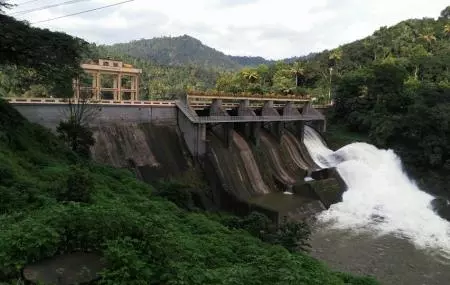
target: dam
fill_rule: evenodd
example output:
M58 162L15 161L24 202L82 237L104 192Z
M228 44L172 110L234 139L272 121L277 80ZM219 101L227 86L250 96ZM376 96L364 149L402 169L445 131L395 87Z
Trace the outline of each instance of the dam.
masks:
M123 101L105 100L91 101L86 104L86 122L93 131L96 143L91 150L93 157L96 161L118 167L134 169L139 177L145 181L150 182L163 178L179 176L193 167L202 169L211 189L208 197L214 205L224 208L243 213L256 209L265 212L275 220L304 218L324 209L329 203L321 201L322 195L318 195L310 185L305 181L305 177L320 169L309 154L303 142L305 125L311 126L320 133L326 130L325 116L312 105L309 99L292 97L228 97L219 94L213 97L202 94L195 94L179 100L173 101ZM86 103L73 100L48 98L42 99L10 98L9 102L28 120L55 130L60 121L68 119L68 106Z
M96 161L114 166L133 169L140 179L149 182L168 177L180 177L190 169L201 168L209 188L202 197L218 207L243 215L256 210L279 222L314 217L311 238L311 255L331 265L335 270L374 275L386 284L447 284L450 255L450 224L434 213L429 204L433 197L421 191L403 172L399 158L391 151L378 149L367 144L355 143L336 151L329 149L321 134L326 128L324 116L308 102L259 101L242 99L206 98L201 100L169 101L106 101L93 103L89 124L97 141L92 150L92 156ZM60 120L67 117L67 103L63 99L10 99L11 104L31 121L55 129Z

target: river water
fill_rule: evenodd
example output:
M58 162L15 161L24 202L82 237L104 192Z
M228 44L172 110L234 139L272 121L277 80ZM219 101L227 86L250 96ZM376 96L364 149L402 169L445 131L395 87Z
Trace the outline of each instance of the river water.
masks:
M349 188L343 195L343 202L334 205L328 210L317 216L317 222L311 235L312 255L326 262L335 269L360 274L373 275L384 284L391 285L401 284L416 285L450 285L450 223L436 215L429 204L435 198L420 190L413 181L408 178L403 171L400 159L390 150L381 150L371 145L363 143L350 144L335 152L327 148L319 135L308 126L305 130L305 144L316 164L323 168L335 167Z

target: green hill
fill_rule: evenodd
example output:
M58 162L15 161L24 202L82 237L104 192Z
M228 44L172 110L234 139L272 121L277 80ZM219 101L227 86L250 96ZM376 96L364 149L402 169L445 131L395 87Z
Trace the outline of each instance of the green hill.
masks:
M127 55L144 60L150 61L157 64L169 66L182 66L189 65L206 68L211 68L223 70L235 70L247 66L255 66L264 63L270 62L261 57L251 57L229 56L217 50L207 46L197 39L186 35L177 37L167 37L148 39L143 39L134 41L127 43L120 43L109 46L101 46L110 52Z

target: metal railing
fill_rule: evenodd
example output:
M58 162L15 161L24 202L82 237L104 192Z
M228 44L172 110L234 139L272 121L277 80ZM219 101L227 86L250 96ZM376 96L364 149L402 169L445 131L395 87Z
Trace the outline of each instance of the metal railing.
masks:
M113 100L87 100L87 101L75 99L59 98L2 98L10 103L17 104L67 104L72 103L74 104L83 103L101 105L151 105L155 106L156 105L160 106L175 107L175 101L148 101L142 100L144 101L120 100L121 101Z
M175 106L175 101L171 100L104 100L88 100L89 105L90 104L121 105L156 105ZM74 104L78 103L78 99L54 98L9 98L7 97L3 99L11 103L20 104L68 104L69 100ZM202 101L204 102L191 102L190 106L194 108L205 108L210 107L211 103ZM222 103L222 106L228 108L234 108L239 106L239 103ZM320 105L314 103L313 108L318 109L328 108L332 106L332 104ZM258 108L264 105L262 103L250 103L249 108ZM284 104L274 104L273 107L277 108L281 108L285 106ZM294 107L300 107L305 104L293 104Z
M176 101L175 103L179 110L181 110L183 113L191 122L196 123L200 123L198 115L184 102L182 101Z
M176 105L191 122L200 124L205 123L215 123L238 122L250 122L287 121L303 121L320 120L321 118L317 116L311 115L280 116L217 116L206 116L202 117L197 115L192 109L183 102L177 100Z
M242 100L255 100L272 101L270 100L279 101L298 101L307 102L311 100L311 95L295 95L273 94L264 94L242 93L235 93L215 92L191 91L189 91L187 95L188 98L210 98L219 99Z

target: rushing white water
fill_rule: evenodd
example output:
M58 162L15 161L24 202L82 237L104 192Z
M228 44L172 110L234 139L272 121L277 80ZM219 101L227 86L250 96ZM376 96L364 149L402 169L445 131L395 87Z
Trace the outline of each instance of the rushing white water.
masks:
M354 143L346 146L334 152L326 147L319 134L310 127L306 127L304 142L316 164L324 168L335 167L347 185L348 189L343 196L343 202L333 205L329 210L322 213L318 218L325 222L332 222L333 227L344 229L363 230L370 230L382 234L393 234L410 240L417 246L424 249L436 250L445 255L450 256L450 223L438 216L431 208L430 203L434 197L420 190L413 181L411 181L403 171L400 159L392 150L382 150L365 143Z

